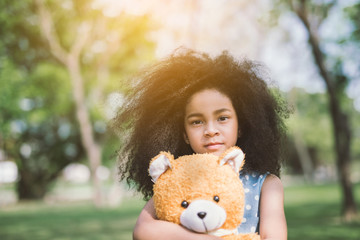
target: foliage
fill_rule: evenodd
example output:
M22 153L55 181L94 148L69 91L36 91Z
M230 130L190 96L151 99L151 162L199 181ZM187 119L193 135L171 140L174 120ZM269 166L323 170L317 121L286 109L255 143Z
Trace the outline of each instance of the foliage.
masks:
M359 43L360 37L360 24L359 20L360 8L360 1L352 6L347 7L343 10L345 10L345 13L352 22L354 29L351 36L353 40Z
M287 95L296 95L294 104L296 107L296 113L288 121L289 130L290 136L294 129L296 129L301 133L308 147L312 147L317 149L319 155L318 156L321 161L325 163L333 162L332 153L327 150L332 148L333 138L330 119L328 117L327 100L325 94L319 93L310 94L301 89L293 89Z
M4 0L0 4L0 87L0 149L4 151L7 158L17 163L20 175L18 186L20 198L42 198L61 171L68 163L84 159L84 151L80 139L79 127L77 123L70 79L65 67L51 54L50 47L42 36L39 28L40 22L36 1L27 0L21 1ZM55 30L63 47L68 50L77 42L78 32L84 31L83 26L88 23L92 26L90 37L80 55L81 70L85 80L86 102L90 115L95 137L100 145L105 146L102 156L107 165L113 166L115 151L119 147L116 138L107 128L106 101L110 93L128 90L128 83L123 80L139 66L152 59L154 44L149 38L148 34L151 29L151 20L146 16L131 16L124 13L112 17L104 15L101 9L93 6L93 1L66 1L50 0L45 2L54 20Z
M358 1L357 3L351 6L345 7L344 12L345 16L351 21L351 25L353 30L351 33L350 38L351 43L355 45L355 48L359 49L360 43L360 23L359 19L360 11L360 2ZM359 115L360 115L359 111L351 111L352 121L352 125L354 129L353 133L354 139L352 144L353 150L354 148L353 154L353 158L360 161L360 123L359 119L360 119ZM360 82L359 75L359 68L357 68L357 83L354 84L354 88L359 87ZM356 54L352 53L356 63L359 64L360 54ZM355 93L356 95L356 90Z
M74 124L74 112L73 105L69 98L70 90L70 86L62 83L67 77L63 70L50 64L39 64L32 74L22 74L18 71L7 61L5 61L0 76L1 85L0 94L3 99L0 103L1 132L2 142L1 146L9 158L14 160L17 165L21 177L18 182L18 192L20 198L42 198L48 189L51 182L59 175L61 170L68 164L75 161L79 161L83 155L83 151L80 142L79 135L76 124Z
M337 34L335 38L330 35L326 35L326 30L330 33L329 29L340 31L346 23L342 25L338 22L347 22L342 18L342 14L336 19L337 23L335 27L330 22L334 20L332 12L339 13L344 11L344 5L341 5L340 1L312 2L304 0L298 1L282 1L288 8L287 12L294 14L306 33L306 37L313 59L313 63L325 85L328 98L329 114L332 124L332 128L334 136L334 150L338 175L343 191L343 197L342 204L343 208L342 213L346 220L350 221L357 216L357 209L350 177L351 175L351 150L352 130L349 121L349 112L346 106L348 97L346 90L352 90L349 86L357 77L353 76L353 72L346 68L351 63L358 67L360 63L353 58L359 50L351 44L349 32ZM305 167L308 157L304 155L305 150L301 150L303 162Z
M288 134L290 141L293 141L293 134L295 130L300 132L307 147L310 152L314 166L325 165L334 165L334 157L333 152L328 150L333 148L333 131L330 120L328 116L327 96L323 93L307 93L305 90L297 88L285 93L288 99L294 98L293 106L296 106L296 114L294 114L287 120ZM354 138L351 146L352 152L352 157L355 161L360 159L360 140L358 136L360 136L360 112L356 111L351 111L352 107L352 100L348 98L342 102L348 111ZM288 155L286 155L287 167L302 168L299 164L290 161L297 161L292 154L295 150L289 142L286 148L291 148L290 150L286 151ZM303 172L298 169L288 169L292 172Z

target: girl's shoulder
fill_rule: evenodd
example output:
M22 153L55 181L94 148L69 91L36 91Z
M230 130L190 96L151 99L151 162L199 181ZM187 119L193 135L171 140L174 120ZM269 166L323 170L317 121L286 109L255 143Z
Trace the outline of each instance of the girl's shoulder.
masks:
M272 195L276 192L280 194L280 196L282 196L284 191L282 182L280 178L275 175L271 174L268 174L267 178L266 176L266 179L263 184L263 188L262 193L266 192L270 192L271 194L269 195Z

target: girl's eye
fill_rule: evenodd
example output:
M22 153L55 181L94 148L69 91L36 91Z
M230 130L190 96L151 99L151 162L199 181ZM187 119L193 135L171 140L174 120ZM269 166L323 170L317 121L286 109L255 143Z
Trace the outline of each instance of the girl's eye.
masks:
M195 120L191 122L191 125L198 125L202 123L202 121L200 120Z
M217 119L220 121L225 121L230 118L226 116L222 116Z

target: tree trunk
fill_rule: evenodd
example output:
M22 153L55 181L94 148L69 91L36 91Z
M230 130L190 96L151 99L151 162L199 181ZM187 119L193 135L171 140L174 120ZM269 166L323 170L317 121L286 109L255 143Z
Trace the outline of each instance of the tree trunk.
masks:
M18 198L20 201L25 200L42 200L48 192L53 181L58 176L60 172L63 168L61 165L53 171L44 171L39 169L33 168L29 165L30 159L24 158L19 154L17 157L18 161L21 161L17 163L18 168L19 180L16 184Z
M81 53L89 35L90 26L85 21L79 26L76 38L68 53L61 45L57 37L51 14L46 8L42 0L37 0L36 3L39 11L40 29L45 38L49 44L51 53L63 64L64 64L68 71L71 79L73 96L76 107L76 114L80 129L82 143L85 149L90 164L91 176L94 189L94 202L96 206L101 205L101 183L95 172L101 164L101 148L95 141L92 127L85 99L84 83L79 62Z
M294 132L294 142L295 146L300 162L304 175L305 182L310 183L313 181L313 164L312 164L310 155L307 147L300 132L296 129Z
M352 185L350 178L351 173L350 170L351 156L350 158L351 135L347 115L342 112L341 111L338 105L335 101L335 96L329 97L334 100L332 100L330 105L332 115L333 125L335 135L337 158L337 164L340 181L342 187L343 197L343 201L342 212L344 217L346 221L350 221L354 219L357 215L357 211Z
M298 129L294 129L294 143L295 147L304 175L305 182L309 183L313 181L313 165L312 163L310 154L308 149L303 139L303 137L301 133ZM296 106L296 93L294 90L290 92L289 101L294 107L295 105L295 109L294 116L298 115L298 112Z
M20 178L16 185L17 189L18 197L19 200L39 200L43 199L48 190L48 182L44 181L42 181L39 179L35 180L34 175L28 172L27 169L24 169L19 171Z
M78 60L78 57L69 55L68 60L66 66L69 72L72 84L73 91L72 91L76 106L76 114L80 129L82 142L83 145L86 150L88 158L90 163L91 177L94 188L94 201L95 205L100 206L102 198L101 193L101 184L96 172L101 163L101 149L99 145L95 142L94 138L93 129L91 124L90 119L86 105L85 99L83 79L82 77Z
M345 93L338 92L334 85L334 81L337 79L331 79L325 66L323 54L320 48L316 35L311 28L306 11L306 1L302 0L297 8L294 10L304 25L308 34L308 40L311 47L314 59L319 72L325 83L327 88L329 103L329 108L331 115L332 122L335 141L336 159L338 172L343 194L342 213L345 220L349 221L355 218L357 214L357 210L352 185L350 179L350 165L351 159L350 155L351 135L348 118L345 112L343 112L340 106L340 101L339 96Z

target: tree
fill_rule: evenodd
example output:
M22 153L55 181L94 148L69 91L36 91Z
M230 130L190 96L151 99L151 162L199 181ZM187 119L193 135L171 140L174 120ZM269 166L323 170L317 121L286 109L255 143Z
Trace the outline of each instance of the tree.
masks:
M151 59L154 45L147 35L150 29L148 16L130 16L124 13L114 17L105 16L100 9L94 8L92 1L58 1L54 0L44 1L40 0L34 1L25 0L20 2L7 1L2 9L0 23L7 28L2 32L5 40L1 41L4 58L12 61L17 68L26 68L25 74L29 74L41 64L50 63L57 68L64 69L67 77L62 78L63 84L71 83L70 91L73 95L68 98L73 100L76 119L80 131L81 143L89 160L95 192L94 203L99 206L101 199L100 183L96 175L96 171L102 160L102 145L105 138L94 138L99 135L96 131L96 126L99 122L104 124L106 120L103 105L108 94L115 91L126 90L127 84L121 80L139 65ZM19 50L19 38L25 42L26 48ZM22 59L28 59L28 55L36 56L26 62ZM52 82L52 77L48 76L48 81Z
M84 80L81 71L80 60L80 56L87 41L90 33L90 25L86 22L82 22L78 27L76 37L68 52L61 45L56 34L52 17L50 13L45 6L42 0L36 0L38 11L40 28L41 32L48 43L50 47L50 52L59 62L65 66L70 76L72 87L72 93L76 108L76 114L80 129L82 142L87 154L90 164L91 173L95 194L94 200L96 205L101 205L101 196L100 181L96 174L96 171L101 163L101 148L95 140L92 126L88 110L86 104L84 84Z
M322 181L333 179L332 171L330 172L322 172L326 169L331 170L326 166L330 167L333 163L331 160L333 156L333 152L329 151L332 147L334 140L331 130L331 121L329 118L327 101L327 97L326 93L309 93L301 88L294 88L286 94L288 97L290 105L294 107L294 112L291 118L286 121L289 129L288 134L289 143L286 148L287 155L285 159L287 168L291 173L298 174L304 174L305 179L310 182L319 180ZM300 159L304 153L305 155L305 161ZM321 173L321 175L316 174Z
M38 199L42 199L49 190L53 182L60 174L62 169L70 163L80 161L84 156L84 152L80 141L80 137L77 125L74 122L74 107L68 96L70 93L70 86L62 84L63 79L66 75L64 71L50 64L39 65L31 75L27 75L18 70L9 60L3 60L0 75L0 82L1 86L0 93L1 98L0 103L1 148L4 150L8 158L14 160L18 167L20 177L17 183L18 198L21 200ZM47 81L50 76L52 81Z
M336 155L336 160L338 172L343 193L343 201L342 205L343 211L343 215L346 220L352 220L356 215L357 211L352 186L350 179L350 172L351 154L350 149L352 137L348 114L342 104L346 98L346 88L351 80L343 71L343 62L341 58L332 58L330 62L331 56L326 54L321 47L322 41L319 31L320 26L329 15L330 10L336 7L337 1L327 1L327 3L311 3L304 0L286 2L289 10L293 11L302 23L307 33L308 38L308 42L312 50L314 61L319 73L325 84L328 97L328 105L332 123L334 138L334 144Z
M1 1L0 22L0 33L2 37L0 43L0 147L5 153L7 159L12 160L17 164L19 172L19 179L17 183L18 196L20 200L27 199L40 199L46 194L53 182L61 172L62 168L72 162L79 161L84 157L77 127L73 124L74 108L68 96L70 90L69 86L59 84L66 75L61 69L57 68L50 63L46 64L41 63L48 55L42 48L38 35L31 26L27 25L28 21L23 21L31 16L28 1L7 3ZM48 77L53 81L43 81ZM64 134L64 128L69 133ZM62 135L58 135L62 128Z

